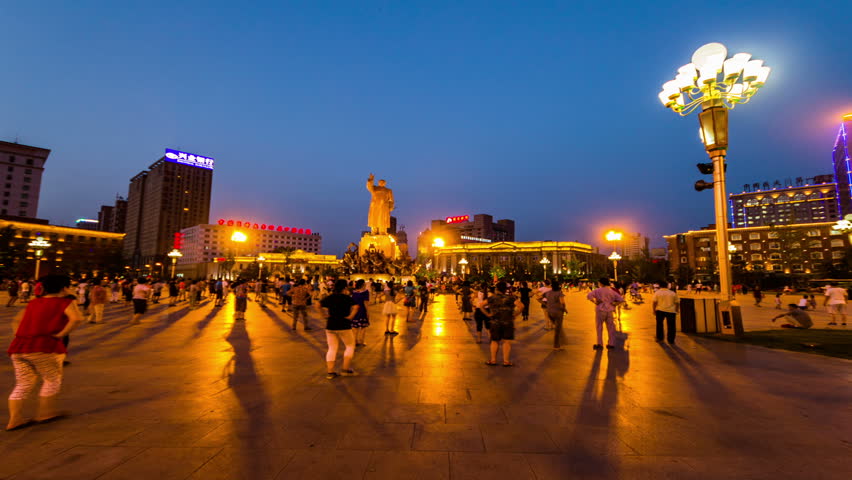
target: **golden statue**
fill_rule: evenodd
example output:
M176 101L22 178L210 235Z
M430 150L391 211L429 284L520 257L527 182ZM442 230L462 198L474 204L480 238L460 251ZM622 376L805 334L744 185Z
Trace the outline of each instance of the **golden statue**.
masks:
M390 213L394 208L394 200L392 190L386 187L386 180L379 180L378 185L374 185L374 176L371 172L366 184L366 188L371 192L372 196L368 216L368 226L370 227L372 235L386 235L390 226Z

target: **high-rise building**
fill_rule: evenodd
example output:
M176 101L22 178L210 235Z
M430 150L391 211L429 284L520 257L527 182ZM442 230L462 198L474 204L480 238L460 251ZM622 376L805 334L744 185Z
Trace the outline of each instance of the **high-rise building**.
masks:
M841 216L852 213L852 161L850 161L850 157L848 141L848 134L852 128L852 113L843 116L833 150L832 155L834 174L836 181L836 195L838 208Z
M115 205L102 205L98 215L98 230L117 233L124 233L127 210L127 200L120 196L116 197Z
M256 256L261 253L285 250L300 250L318 255L322 249L322 235L309 229L278 226L221 219L215 224L202 224L182 229L182 255L177 264L209 263L218 258L226 258L238 256ZM242 232L241 241L234 241L234 232Z
M829 174L805 178L799 177L793 182L790 178L783 182L776 180L772 185L768 182L749 184L744 185L742 193L728 195L731 208L732 227L737 228L836 221L840 218L837 192L839 187L833 175Z
M124 255L135 265L144 264L163 260L173 245L174 234L185 228L208 223L211 197L213 158L167 149L166 154L144 171L131 178L128 195L125 233Z
M622 239L623 257L630 259L643 258L643 252L648 251L649 253L649 238L644 236L640 233L624 233Z
M428 252L437 239L445 245L452 245L466 243L487 243L508 241L512 242L515 238L515 220L503 219L493 222L493 216L485 214L476 214L471 222L469 215L447 217L442 220L432 220L430 228L420 234L418 241L418 249L420 253Z
M51 151L47 149L19 144L0 141L0 167L5 178L0 199L0 216L15 217L23 219L37 217L41 181L45 163Z

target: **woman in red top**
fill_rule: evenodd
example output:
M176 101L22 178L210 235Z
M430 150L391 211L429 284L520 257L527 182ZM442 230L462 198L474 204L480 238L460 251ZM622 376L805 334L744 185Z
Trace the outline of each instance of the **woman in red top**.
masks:
M66 348L61 338L68 335L83 319L73 298L73 293L70 289L70 278L62 275L48 275L42 279L45 295L30 301L25 310L19 313L13 321L14 338L8 350L15 370L16 385L8 400L10 417L6 430L11 430L23 427L33 423L23 418L23 405L25 400L33 390L40 377L43 382L39 396L38 412L34 420L38 422L45 422L59 418L67 414L57 410L56 401L62 382L62 367L66 352Z

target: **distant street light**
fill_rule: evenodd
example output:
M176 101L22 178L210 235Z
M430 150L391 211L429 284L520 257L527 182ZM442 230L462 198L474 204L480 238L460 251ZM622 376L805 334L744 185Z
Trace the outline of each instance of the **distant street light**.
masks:
M552 263L551 262L545 255L540 261L539 263L542 265L543 269L544 276L544 280L546 280L547 272L547 266Z
M607 258L612 261L613 261L614 269L614 279L617 283L618 279L617 270L617 265L618 261L622 259L622 256L617 253L618 252L613 251L613 253Z
M267 259L261 255L261 256L256 257L259 264L259 279L263 279L262 271L263 267L263 262Z
M183 256L183 254L177 249L173 249L172 251L167 254L167 256L171 258L172 262L171 274L171 278L175 278L175 272L177 259Z
M28 243L28 246L35 249L35 280L38 280L39 276L40 268L40 263L42 259L43 251L44 249L48 248L53 245L42 238L44 237L37 237L36 239Z
M460 265L462 276L462 280L465 280L466 266L467 266L469 262L464 257L457 263Z
M733 300L730 261L723 246L728 244L728 209L725 182L725 161L728 142L728 110L742 103L747 103L760 88L764 86L771 69L763 65L763 61L752 59L750 53L738 53L729 58L727 48L720 43L709 43L697 49L692 56L692 62L680 67L674 80L666 82L658 96L663 105L684 117L701 106L699 117L701 139L712 162L713 183L715 210L715 226L720 290L724 303ZM741 335L743 331L739 314L733 312L735 334ZM700 172L710 174L709 169L699 166Z

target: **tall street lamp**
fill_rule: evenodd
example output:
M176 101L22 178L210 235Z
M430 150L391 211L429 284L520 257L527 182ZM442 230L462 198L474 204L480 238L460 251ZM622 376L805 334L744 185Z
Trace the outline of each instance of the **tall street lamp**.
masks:
M465 280L466 267L469 263L466 258L463 257L458 263L460 266L461 271L462 275L462 280Z
M434 237L432 245L432 264L436 272L438 269L437 258L436 253L436 249L442 248L446 245L444 239L439 237Z
M263 262L267 259L261 255L257 257L257 260L259 264L259 279L263 279L262 271L263 267Z
M725 182L725 160L728 143L728 110L742 103L747 103L760 88L764 86L771 69L747 53L738 53L727 59L727 48L720 43L709 43L697 49L692 56L692 62L680 67L674 80L666 82L658 96L663 105L682 116L686 116L700 107L699 119L701 139L712 162L713 184L698 181L695 189L713 188L715 205L717 258L719 267L720 287L723 301L730 302L732 298L731 267L725 247L728 243L728 218ZM733 314L735 331L738 335L742 334L742 327L738 312ZM699 164L699 170L703 173L710 173L704 164Z
M614 251L617 251L617 242L621 241L623 237L623 233L619 231L609 230L605 235L606 241L612 242Z
M613 262L614 270L614 279L616 283L618 280L617 269L617 265L618 261L622 259L622 256L617 253L618 252L613 251L613 253L607 258Z
M551 262L546 255L540 261L539 263L541 264L543 268L544 280L546 280L547 272L547 266L552 263Z
M42 259L44 249L48 248L53 245L42 238L44 237L37 237L36 239L28 243L28 246L35 249L35 278L37 281L39 277L40 267L40 263Z
M171 274L171 278L175 278L175 272L177 259L184 255L177 249L173 249L172 251L167 254L167 255L172 261Z

